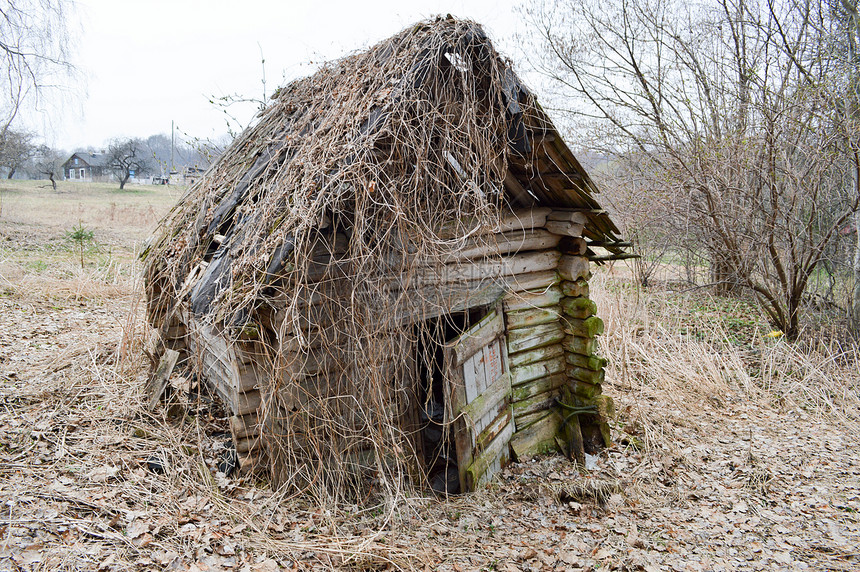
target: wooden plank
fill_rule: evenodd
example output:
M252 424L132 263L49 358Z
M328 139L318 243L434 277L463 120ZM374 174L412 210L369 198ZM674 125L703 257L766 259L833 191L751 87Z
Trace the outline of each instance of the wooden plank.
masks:
M550 307L548 308L538 308L521 310L507 313L507 321L509 330L521 328L530 328L535 326L554 322L559 320L562 311L557 307Z
M152 412L158 404L165 390L172 372L180 355L178 351L167 349L162 356L154 373L148 380L145 386L145 392L147 396L147 409Z
M519 462L527 461L536 455L549 453L557 450L556 437L559 432L562 422L560 415L556 412L550 412L523 429L519 430L512 436L511 447L515 459Z
M522 185L514 174L509 170L507 170L504 182L505 190L511 195L513 202L520 206L529 206L534 204L535 200Z
M494 382L502 376L504 372L502 362L501 347L502 343L501 339L496 339L482 349L486 376L483 384L480 389L481 393L485 390Z
M475 440L475 451L480 452L484 451L487 447L512 421L512 412L510 407L505 407L501 414L497 416L481 430Z
M466 402L470 403L478 397L479 393L479 384L481 379L486 376L483 365L483 356L482 352L477 352L466 359L462 365L466 396Z
M551 323L529 328L508 331L507 340L507 348L509 355L538 348L555 344L563 340L565 335L560 323Z
M474 490L476 485L480 483L482 478L499 458L504 456L505 451L509 449L509 443L514 431L514 425L511 421L487 446L484 450L466 469L466 478L467 490Z
M481 418L489 412L494 412L498 413L505 405L511 392L510 380L507 373L497 379L490 387L479 396L454 413L463 413L471 420L476 420Z
M560 285L550 285L552 286L536 290L530 290L522 292L513 292L505 296L504 301L504 308L506 312L511 312L535 308L542 308L557 305L561 299L563 294Z
M504 331L504 321L501 312L493 310L458 338L453 347L455 360L453 365L458 365L464 363L466 359L470 357L492 341L500 336Z
M563 372L568 365L563 357L556 357L551 359L522 366L512 368L510 373L511 379L511 385L514 387L544 377Z

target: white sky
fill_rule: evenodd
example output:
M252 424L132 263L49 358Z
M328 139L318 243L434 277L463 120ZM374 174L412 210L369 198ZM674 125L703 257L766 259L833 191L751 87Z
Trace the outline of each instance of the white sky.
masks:
M261 48L266 61L267 93L288 81L312 73L315 62L336 58L374 43L396 33L415 22L440 13L474 19L484 26L501 52L513 58L518 20L513 10L517 0L374 0L368 1L314 0L208 0L78 0L76 59L86 77L86 91L81 93L77 103L51 112L50 129L44 129L47 143L66 150L89 145L100 147L111 137L141 136L170 132L171 120L175 120L177 131L202 138L219 136L227 131L223 113L209 103L210 98L236 93L256 97L262 96ZM246 109L240 118L247 122L252 113Z

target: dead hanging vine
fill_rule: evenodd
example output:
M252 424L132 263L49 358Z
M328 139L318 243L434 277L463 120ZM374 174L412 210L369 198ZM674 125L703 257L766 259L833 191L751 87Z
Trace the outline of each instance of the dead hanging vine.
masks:
M335 494L359 495L371 473L386 493L396 496L416 472L408 404L428 397L417 393L412 363L417 336L432 334L423 320L447 304L439 295L439 270L467 243L480 245L506 208L503 190L510 142L524 116L543 117L532 98L475 23L450 18L420 23L362 53L348 56L280 89L254 126L245 131L163 221L157 239L146 254L150 322L164 328L182 311L203 323L222 324L229 339L252 339L264 354L262 428L272 472L278 482Z

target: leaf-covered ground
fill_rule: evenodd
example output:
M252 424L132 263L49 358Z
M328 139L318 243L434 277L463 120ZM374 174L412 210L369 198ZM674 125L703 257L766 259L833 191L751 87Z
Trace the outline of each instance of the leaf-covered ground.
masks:
M615 446L593 460L591 469L580 471L560 456L510 466L492 486L480 493L448 499L410 498L385 506L331 512L304 499L285 498L262 484L226 477L214 471L227 437L216 407L205 400L187 403L174 418L159 410L150 416L141 405L141 386L146 370L138 344L122 345L132 299L128 294L87 297L26 290L8 280L0 297L0 455L2 514L0 521L0 569L172 570L383 569L450 570L847 570L860 568L860 471L855 423L793 407L774 409L736 390L693 403L679 402L676 395L632 387L605 387L619 404Z
M147 412L140 397L148 368L133 258L141 240L176 197L168 194L131 198L101 189L68 185L59 194L30 187L4 192L0 241L0 570L388 570L860 570L860 422L858 345L833 343L822 351L805 350L758 334L761 322L748 306L725 300L633 291L628 280L597 273L592 293L608 326L600 349L610 360L604 391L615 398L619 414L613 429L614 446L579 469L557 456L509 466L485 491L443 500L414 496L335 509L271 490L267 485L216 472L229 437L221 410L205 398L181 398L171 407ZM80 268L80 252L65 236L74 222L96 230ZM170 382L180 389L188 382L174 375Z

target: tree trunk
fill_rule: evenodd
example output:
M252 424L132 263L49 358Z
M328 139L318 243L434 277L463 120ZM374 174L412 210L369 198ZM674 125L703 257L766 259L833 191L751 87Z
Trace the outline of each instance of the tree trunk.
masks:
M10 180L12 179L16 171L16 169L15 167L11 167L7 175L7 179Z
M856 242L853 265L854 288L853 295L853 303L851 321L852 330L856 334L860 334L860 211L855 212L854 219Z
M56 193L57 187L57 183L54 177L54 173L50 173L49 175L49 179L51 183L53 191L55 191Z

